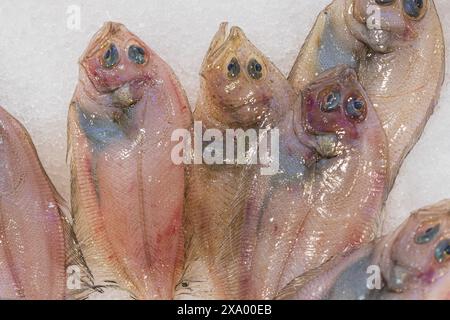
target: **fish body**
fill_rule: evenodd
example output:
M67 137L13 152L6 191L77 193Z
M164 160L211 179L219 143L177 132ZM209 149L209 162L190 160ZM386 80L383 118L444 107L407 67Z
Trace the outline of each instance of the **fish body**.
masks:
M308 272L292 281L279 295L278 299L321 299L344 300L355 299L362 300L371 299L382 300L386 299L393 300L450 300L450 241L449 237L450 217L450 202L446 200L436 204L419 210L412 214L409 219L391 234L345 254L338 256L316 269Z
M346 64L357 70L359 80L367 92L379 116L389 141L390 173L390 186L392 186L402 162L419 138L438 100L444 77L445 61L445 50L442 29L433 0L422 1L422 7L415 7L419 3L413 0L394 1L385 5L378 5L375 0L335 0L320 14L298 57L289 77L290 81L295 89L300 91L320 73L339 64Z
M226 130L248 130L269 129L275 127L291 109L297 97L284 76L247 38L241 28L233 27L227 33L227 23L222 23L212 42L201 69L201 88L198 101L194 113L194 120L201 123L203 132L209 129L216 130L226 137ZM239 220L243 218L245 200L248 196L253 175L260 175L260 166L239 164L234 157L231 164L197 164L189 167L185 226L187 230L188 256L185 268L185 273L178 292L180 297L224 298L232 297L228 285L238 279L224 279L224 273L234 262L229 260L219 261L226 250L226 240L235 232L229 230L240 227ZM235 149L234 155L240 152Z
M252 235L248 245L241 248L244 259L240 290L241 297L251 299L271 299L294 277L320 265L335 255L362 243L370 242L376 235L380 220L380 213L386 191L387 171L387 141L379 120L367 95L359 83L353 70L345 66L339 66L322 74L304 89L302 98L296 107L289 134L281 137L280 158L290 158L298 162L281 162L279 174L269 178L264 188L258 187L263 193L255 203L260 205L248 205L245 217L247 230L242 233ZM353 111L356 103L358 111Z
M171 136L176 129L188 129L191 124L191 114L186 96L170 67L140 39L120 24L108 21L94 37L80 62L80 77L69 111L68 130L72 175L72 208L74 219L74 228L85 256L87 264L92 272L97 285L117 285L138 299L172 299L175 285L179 278L184 258L182 220L184 205L185 172L183 165L176 165L171 158L171 152L174 146Z
M55 300L64 299L66 295L66 240L63 223L63 217L60 209L63 203L42 167L33 143L26 129L0 106L0 299Z

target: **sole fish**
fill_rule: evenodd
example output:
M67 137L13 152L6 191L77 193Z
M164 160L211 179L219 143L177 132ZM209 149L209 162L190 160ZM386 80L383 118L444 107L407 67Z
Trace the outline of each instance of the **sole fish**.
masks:
M233 27L227 33L227 24L223 22L212 41L201 70L201 86L200 95L194 113L194 119L201 124L203 133L208 129L214 129L225 137L227 130L269 129L275 126L292 107L297 97L281 72L247 38L241 28ZM186 219L188 254L183 280L178 287L177 294L180 298L224 298L232 295L227 282L234 280L223 279L221 262L216 261L224 250L224 240L229 237L229 229L236 225L235 220L241 218L244 213L244 199L248 198L252 174L259 174L259 166L238 164L233 156L231 164L196 164L189 168L189 180L187 192ZM239 152L234 148L234 155L239 156Z
M183 240L182 217L184 208L185 174L184 165L175 165L171 157L171 152L176 143L170 140L174 130L190 128L191 114L186 96L170 67L144 43L120 24L108 22L94 37L80 62L80 78L69 110L68 129L72 174L72 208L74 219L74 227L87 262L98 285L116 285L130 292L133 297L139 299L173 299L174 288L179 279L183 261Z
M335 255L362 243L370 242L375 236L381 219L380 214L386 192L387 172L387 143L384 131L371 103L353 70L343 65L322 74L312 83L304 89L303 98L297 106L290 129L286 124L281 135L280 174L265 179L265 183L255 183L253 203L248 204L241 232L244 236L235 241L234 258L230 253L228 258L237 260L240 267L232 270L240 279L238 287L239 297L249 299L270 299L297 275L320 265Z

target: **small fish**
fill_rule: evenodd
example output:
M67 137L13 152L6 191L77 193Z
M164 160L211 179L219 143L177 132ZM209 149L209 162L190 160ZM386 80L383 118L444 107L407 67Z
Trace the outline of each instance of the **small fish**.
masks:
M43 169L32 141L26 129L0 106L0 299L56 300L66 298L66 259L68 255L66 251L66 238L61 209L63 202Z
M337 256L318 268L298 277L285 288L281 292L277 299L331 299L336 300L349 299L430 300L450 300L450 200L445 200L439 203L419 210L412 214L408 220L393 233L341 256Z
M320 14L298 57L289 77L290 81L296 90L301 90L320 73L339 64L345 64L356 69L361 83L366 90L379 116L389 141L390 182L388 186L392 186L402 162L419 138L438 100L444 77L445 52L442 29L433 0L418 1L414 0L389 1L375 0L335 0Z
M81 60L79 80L69 111L68 132L72 174L72 208L74 219L74 228L89 267L92 272L97 285L116 285L130 292L133 297L139 299L172 299L175 285L179 279L183 262L183 240L182 217L184 208L185 174L183 165L175 165L171 158L171 152L175 144L170 138L175 129L188 129L191 125L191 112L184 92L170 67L140 39L119 23L107 22L93 38Z
M201 87L198 101L194 113L194 119L203 124L203 130L212 129L220 131L225 138L227 129L266 129L274 127L292 107L297 97L284 76L270 61L267 57L250 42L239 27L232 27L228 34L227 23L222 23L212 41L201 70ZM229 227L235 224L234 219L243 215L244 211L243 205L250 189L248 184L253 174L259 174L259 165L244 165L234 164L199 164L189 167L185 226L189 250L185 273L178 291L180 297L222 298L227 295L226 289L218 274L220 266L216 261L223 249L223 242L228 236Z
M280 172L263 183L254 183L253 197L247 205L242 236L236 243L233 260L237 260L236 255L241 252L238 271L240 282L237 290L239 298L254 299L270 299L297 275L320 265L336 254L362 243L370 242L376 235L379 223L381 209L386 192L387 170L387 141L380 122L368 97L358 81L354 70L342 65L322 74L304 90L302 99L295 110L291 128L281 135Z

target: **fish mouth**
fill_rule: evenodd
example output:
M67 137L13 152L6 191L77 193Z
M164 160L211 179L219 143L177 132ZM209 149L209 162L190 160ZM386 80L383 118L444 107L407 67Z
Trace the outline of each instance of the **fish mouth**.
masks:
M241 103L229 103L222 105L227 109L236 110L240 110L244 108L256 108L258 109L262 107L266 107L270 105L271 99L270 97L265 97L261 99L256 101L248 101Z
M317 154L321 158L329 159L334 158L339 155L340 133L324 132L320 132L311 127L308 123L304 114L298 110L294 111L293 119L295 124L294 129L295 134L298 140L302 144Z
M251 103L233 104L226 104L222 105L222 108L225 109L232 119L241 125L247 127L250 125L259 125L264 126L269 119L278 119L280 116L276 110L271 110L270 103L271 98L266 98L259 101Z
M124 107L126 108L136 104L138 100L133 97L132 90L130 86L130 83L126 83L126 84L118 88L112 92L112 105L115 107Z
M153 86L155 82L153 78L149 75L144 75L131 80L120 85L109 88L102 88L102 85L93 80L87 70L85 65L81 63L82 73L84 74L83 79L88 79L83 81L86 94L94 100L97 93L103 96L107 95L111 96L111 107L129 107L137 103L141 98L140 90L137 88L149 87ZM86 89L86 85L91 89Z
M365 22L358 20L355 15L355 1L359 0L346 0L345 5L344 20L346 25L354 37L361 42L377 53L387 53L391 51L388 44L391 40L392 36L391 32L381 27L374 27L376 26L368 27L369 21L367 18L363 19Z
M313 149L318 153L321 158L330 159L335 157L339 155L341 150L340 146L340 142L342 138L343 132L340 131L336 132L324 131L313 128L307 121L303 115L304 118L301 121L301 125L299 130L296 130L296 133L300 141L305 145Z
M232 119L232 123L233 127L238 127L244 129L252 128L252 126L265 127L277 119L279 119L280 115L276 110L271 109L270 103L270 99L266 99L256 102L252 103L230 104L221 104L224 113L228 114L229 119Z
M147 88L153 86L153 82L151 77L147 76L143 76L125 83L122 85L108 92L112 98L112 106L115 107L127 108L133 106L142 99L142 88Z
M303 130L298 127L294 129L297 137L300 142L307 147L312 150L314 150L321 159L331 159L336 157L340 154L339 148L340 140L338 134L334 133L321 133L313 132L307 129Z
M337 157L339 154L339 137L335 134L328 133L324 134L314 135L312 141L313 141L312 146L321 159L331 159Z
M315 138L316 147L315 148L317 152L321 157L326 158L333 158L337 156L338 154L338 138L336 134L323 134L321 135L316 135Z

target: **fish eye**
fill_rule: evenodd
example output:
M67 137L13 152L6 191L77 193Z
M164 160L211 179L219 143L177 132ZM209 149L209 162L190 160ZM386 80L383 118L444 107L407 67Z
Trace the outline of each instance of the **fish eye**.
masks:
M228 72L228 76L230 79L234 79L237 78L240 73L241 67L240 69L240 65L237 59L236 58L232 58L227 67Z
M324 112L330 112L335 111L338 107L340 102L341 96L340 92L336 91L332 91L327 95L321 105L321 110Z
M135 45L133 45L129 47L128 52L128 56L130 60L137 64L143 64L146 62L145 51L143 48Z
M436 260L440 263L442 263L448 260L450 256L450 239L445 239L440 242L435 249L435 256Z
M255 59L251 59L248 65L248 66L247 70L249 74L253 79L257 80L261 79L263 75L262 70L263 72L263 68L261 64Z
M394 3L395 0L375 0L375 2L379 5L389 5L393 3Z
M408 16L412 18L417 19L421 17L425 8L425 1L427 0L403 0L403 8L405 12Z
M363 119L365 115L365 109L366 105L364 100L362 98L351 96L347 101L345 108L346 114L350 117L354 119L360 120L364 120Z
M119 61L119 54L117 48L114 44L111 44L107 51L104 54L102 58L103 59L102 63L104 67L109 68L111 68L115 66Z
M439 232L440 228L440 224L438 224L434 226L429 228L423 232L417 235L415 239L415 243L418 244L424 244L428 243L434 239L435 237Z

